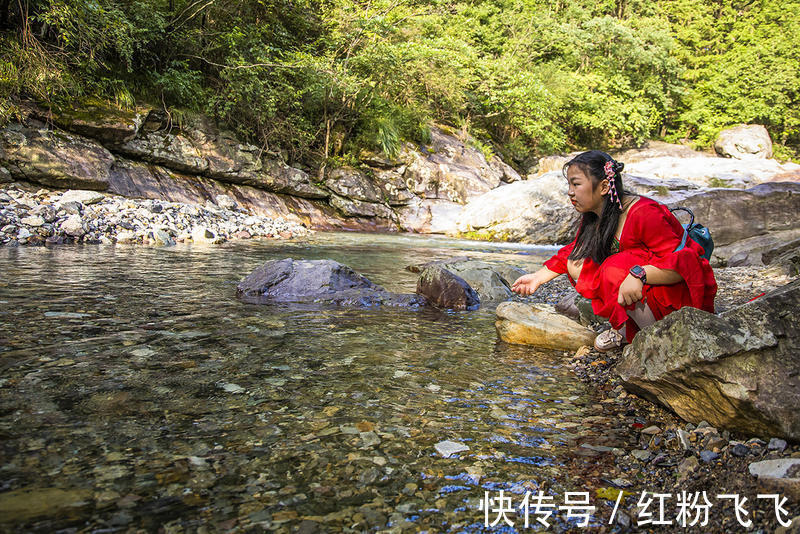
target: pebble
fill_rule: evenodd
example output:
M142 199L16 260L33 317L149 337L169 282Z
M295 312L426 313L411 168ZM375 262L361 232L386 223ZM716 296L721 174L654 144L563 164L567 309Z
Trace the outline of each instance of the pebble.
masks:
M745 445L740 443L733 446L731 450L731 455L738 457L746 457L750 452L750 448Z
M700 458L704 463L708 463L713 461L719 458L719 454L715 452L707 450L700 451Z
M635 450L631 452L631 455L638 460L643 461L641 462L646 462L650 459L651 455L650 451L644 450Z
M787 446L787 442L785 440L777 438L772 438L769 442L767 446L768 450L773 450L781 452L785 450Z
M439 442L435 446L436 451L441 455L446 458L458 453L468 451L470 448L462 443L447 440Z

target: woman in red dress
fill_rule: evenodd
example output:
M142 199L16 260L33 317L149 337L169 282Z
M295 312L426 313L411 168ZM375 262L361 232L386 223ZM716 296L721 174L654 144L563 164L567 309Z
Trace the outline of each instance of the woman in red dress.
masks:
M677 251L684 229L667 207L651 199L624 191L621 172L624 166L603 151L588 151L577 156L564 165L570 200L582 218L575 240L562 248L535 273L524 275L514 282L512 290L522 295L531 295L542 284L566 273L576 290L591 301L594 313L608 318L613 328L598 336L594 346L599 350L605 351L631 341L637 332L683 306L693 306L713 313L717 287L713 272L707 260L701 257L704 251L700 245L688 238L685 247Z

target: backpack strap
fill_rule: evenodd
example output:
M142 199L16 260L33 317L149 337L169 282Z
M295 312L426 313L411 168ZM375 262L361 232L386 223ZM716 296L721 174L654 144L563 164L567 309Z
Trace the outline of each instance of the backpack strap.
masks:
M675 250L675 252L679 251L685 247L688 236L688 229L691 228L694 223L694 216L693 212L689 209L684 207L678 207L669 210L674 214L675 211L684 211L690 214L690 221L687 225L682 225L684 229L682 239L679 245Z

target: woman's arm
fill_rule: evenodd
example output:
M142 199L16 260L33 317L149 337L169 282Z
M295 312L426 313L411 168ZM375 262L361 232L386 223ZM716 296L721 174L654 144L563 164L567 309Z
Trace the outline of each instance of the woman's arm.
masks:
M534 273L524 275L516 280L512 285L511 290L518 293L523 296L527 296L532 294L537 290L539 286L558 277L562 273L557 273L548 269L547 267L543 267Z
M624 306L632 304L642 299L643 293L643 284L640 279L630 274L629 273L620 286L618 297L618 303ZM663 269L650 265L643 265L646 275L647 283L651 285L671 285L682 281L683 277L677 272L673 270Z

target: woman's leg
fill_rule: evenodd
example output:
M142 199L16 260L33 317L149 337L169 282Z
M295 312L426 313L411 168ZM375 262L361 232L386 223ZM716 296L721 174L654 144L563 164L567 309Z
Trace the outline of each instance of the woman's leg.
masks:
M643 301L638 301L633 310L627 310L628 316L636 322L640 330L645 328L655 323L656 319L650 307Z

